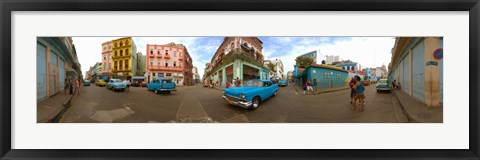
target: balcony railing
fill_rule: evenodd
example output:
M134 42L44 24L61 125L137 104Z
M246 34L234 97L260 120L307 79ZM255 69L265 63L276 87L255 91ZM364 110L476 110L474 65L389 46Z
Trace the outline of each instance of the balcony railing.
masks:
M168 54L163 57L166 59L170 59L170 56Z
M156 56L157 58L161 58L163 56L161 54L157 54Z
M154 58L155 55L153 54L149 54L150 59L151 58Z
M182 71L184 70L180 67L166 66L149 66L148 69L151 70L157 70L155 71L161 70L176 71Z

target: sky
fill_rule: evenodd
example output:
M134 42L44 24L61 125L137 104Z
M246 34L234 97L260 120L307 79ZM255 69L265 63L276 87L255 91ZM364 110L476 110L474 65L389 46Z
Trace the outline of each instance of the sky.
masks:
M258 37L263 43L263 54L266 60L280 59L284 65L284 72L292 71L294 66L296 57L303 54L312 51L317 50L321 53L317 53L317 63L321 63L325 58L326 55L338 55L341 60L350 60L359 63L363 68L372 67L379 67L384 64L388 65L391 59L391 50L394 45L395 37ZM193 66L196 66L201 77L203 76L205 64L209 62L222 42L224 37L132 37L137 47L137 51L145 55L147 44L166 44L171 42L184 44L193 60ZM97 62L101 62L102 44L104 42L116 39L121 37L72 37L83 74L92 66Z

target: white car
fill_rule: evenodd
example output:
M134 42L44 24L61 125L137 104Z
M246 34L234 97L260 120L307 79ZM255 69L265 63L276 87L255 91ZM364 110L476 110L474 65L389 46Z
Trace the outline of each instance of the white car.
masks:
M131 82L127 80L125 80L122 82L128 86L132 85L131 84Z

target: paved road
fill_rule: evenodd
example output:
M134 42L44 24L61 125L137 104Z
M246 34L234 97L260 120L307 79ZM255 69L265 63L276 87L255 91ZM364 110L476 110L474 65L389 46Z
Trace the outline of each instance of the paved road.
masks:
M373 122L384 123L407 122L397 101L390 92L377 93L373 85L366 87L366 106L364 112L356 110L352 112L349 100L349 90L343 90L313 95L298 95L293 86L281 87L278 95L267 100L256 110L247 110L227 104L221 97L223 92L218 90L197 86L178 87L176 92L169 94L157 94L147 91L145 87L131 87L129 92L114 92L103 87L91 86L82 87L79 95L72 101L72 106L64 115L61 122L71 122L90 123L101 122L105 123L114 122L126 123L187 122L201 122L242 123L246 122L263 123L320 123L324 122L333 123L366 123Z

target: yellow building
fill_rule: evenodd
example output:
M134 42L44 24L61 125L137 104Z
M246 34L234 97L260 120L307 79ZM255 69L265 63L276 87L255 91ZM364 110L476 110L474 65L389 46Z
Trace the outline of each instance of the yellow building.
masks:
M131 77L136 73L136 69L137 55L136 46L133 41L131 37L123 37L125 38L120 38L112 41L113 48L112 49L112 61L113 69L112 67L111 77L114 78L118 78L124 80L131 80Z

